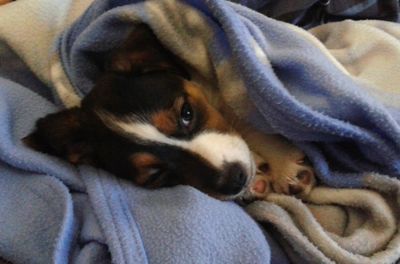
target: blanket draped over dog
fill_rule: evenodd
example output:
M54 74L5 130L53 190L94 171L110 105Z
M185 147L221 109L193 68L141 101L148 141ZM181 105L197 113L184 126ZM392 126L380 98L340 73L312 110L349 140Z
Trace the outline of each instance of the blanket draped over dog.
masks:
M393 23L372 21L331 23L307 32L293 26L267 18L242 6L221 0L188 1L168 0L100 0L96 1L48 0L21 0L0 8L0 42L12 49L35 76L26 70L12 74L10 68L22 66L0 54L0 111L0 256L17 263L64 263L68 261L80 263L143 263L283 263L287 260L271 240L267 243L259 227L241 208L232 203L217 201L189 187L178 187L154 191L143 190L101 171L85 166L75 168L55 158L29 150L20 141L32 128L36 119L65 106L74 106L91 88L100 71L93 58L117 46L138 23L147 23L162 43L187 64L195 80L218 89L236 114L266 133L280 133L293 141L308 154L322 183L335 188L367 188L371 190L333 190L329 188L317 188L305 203L291 197L272 195L267 201L254 203L246 209L259 221L265 221L275 226L295 260L323 263L393 263L400 258L399 216L400 190L398 179L400 175L400 90L397 86L400 81L400 27ZM342 225L332 224L331 218Z

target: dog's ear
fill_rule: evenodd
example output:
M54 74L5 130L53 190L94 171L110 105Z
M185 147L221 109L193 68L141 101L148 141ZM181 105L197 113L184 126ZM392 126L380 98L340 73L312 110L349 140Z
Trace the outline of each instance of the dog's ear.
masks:
M107 56L105 70L118 73L140 75L152 72L160 72L164 71L177 74L186 79L190 78L188 73L186 72L182 62L162 45L153 32L146 24L137 24L134 28L125 41L120 46L116 48Z
M63 158L74 164L91 163L91 154L92 150L89 143L88 133L84 131L82 124L83 120L82 114L80 108L74 108L51 114L37 121L35 130L29 135L22 139L26 145L36 150Z

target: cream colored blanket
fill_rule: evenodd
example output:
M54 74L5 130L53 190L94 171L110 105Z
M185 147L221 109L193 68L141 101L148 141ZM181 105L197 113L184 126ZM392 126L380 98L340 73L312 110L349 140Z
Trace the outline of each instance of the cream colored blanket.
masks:
M400 258L400 181L382 175L372 174L365 177L364 185L367 189L341 189L322 187L315 187L305 202L291 196L272 194L264 201L255 202L247 207L247 211L259 221L269 223L277 229L284 239L287 250L291 251L292 260L297 263L337 263L345 264L390 263L397 263Z

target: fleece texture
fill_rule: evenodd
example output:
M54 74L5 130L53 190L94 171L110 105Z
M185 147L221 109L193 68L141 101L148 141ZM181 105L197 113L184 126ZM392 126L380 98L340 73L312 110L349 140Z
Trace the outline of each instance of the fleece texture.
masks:
M383 175L372 174L365 177L365 189L346 189L322 187L316 187L304 201L286 195L272 194L266 198L266 201L257 201L247 207L248 212L259 221L269 223L277 228L288 244L287 251L292 251L292 255L297 256L291 260L295 263L372 263L397 263L400 259L400 223L399 219L400 205L400 181Z
M5 168L0 177L8 177L17 190L30 185L24 179L36 180L43 190L32 189L32 195L26 196L26 209L15 196L25 192L11 192L12 184L1 185L2 201L7 201L0 218L5 225L0 225L0 253L14 262L26 262L33 250L14 239L18 233L34 246L53 244L44 251L36 252L39 262L50 255L55 263L67 258L84 262L111 259L116 263L155 262L166 263L209 262L268 263L271 257L270 249L256 223L237 205L214 200L187 186L151 192L135 187L101 171L86 167L74 168L54 158L30 151L21 145L20 138L29 132L37 118L60 108L78 105L82 96L88 93L100 72L92 58L113 48L124 39L137 23L147 23L164 45L187 64L195 81L218 89L235 114L266 133L279 133L296 143L308 154L322 183L331 187L366 187L367 175L372 172L386 174L391 179L400 178L400 160L399 91L395 86L399 77L397 72L399 25L382 22L345 22L326 25L308 32L294 26L271 19L237 4L221 0L187 1L169 0L107 0L87 1L21 0L0 8L0 36L51 91L54 104L15 83L1 79L1 135L0 156ZM310 256L328 259L323 251L311 250ZM56 202L56 192L58 208L52 210L49 202ZM379 191L380 180L372 188ZM48 232L31 233L40 228ZM30 217L20 216L27 211ZM385 67L389 62L396 67ZM340 40L335 32L342 33ZM290 241L296 237L285 236Z
M262 231L254 220L239 206L231 202L218 201L192 188L183 186L155 191L144 190L91 167L74 167L56 158L30 150L22 144L21 139L31 131L37 119L60 109L54 98L53 80L50 67L52 60L58 53L55 43L60 33L85 11L89 1L26 1L22 0L0 7L0 185L0 257L13 263L193 263L268 263L271 258L271 249ZM275 243L274 255L285 261L285 257ZM98 1L93 7L103 5L104 1ZM85 15L90 16L90 9Z

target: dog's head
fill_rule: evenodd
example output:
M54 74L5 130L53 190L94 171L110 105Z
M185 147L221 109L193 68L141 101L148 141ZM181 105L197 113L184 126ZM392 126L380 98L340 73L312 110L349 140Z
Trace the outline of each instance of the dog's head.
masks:
M247 145L237 133L229 126L215 106L212 105L202 89L191 81L181 64L159 43L153 33L145 26L138 26L135 30L121 46L113 50L108 56L104 71L89 94L84 98L79 108L74 108L48 115L37 122L35 131L23 140L27 144L37 150L64 158L74 164L89 164L106 170L116 175L133 181L140 186L154 188L184 184L191 185L205 192L220 198L235 196L241 192L249 181L250 176L254 174L254 163Z

